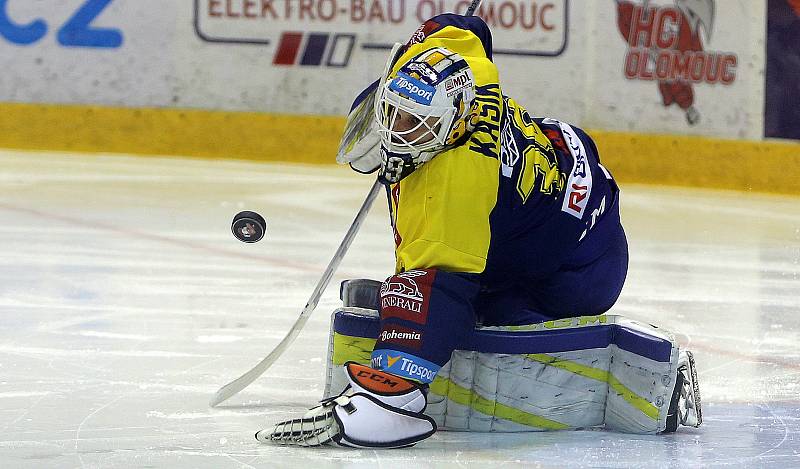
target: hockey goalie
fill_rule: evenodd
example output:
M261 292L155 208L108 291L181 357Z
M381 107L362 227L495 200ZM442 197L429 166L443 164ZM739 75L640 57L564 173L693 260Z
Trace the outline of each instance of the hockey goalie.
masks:
M443 14L424 23L407 44L394 47L382 77L359 95L353 104L338 159L360 172L375 173L386 188L395 243L396 272L383 282L351 281L343 285L344 307L333 316L329 357L328 397L304 415L256 433L258 441L305 446L329 444L349 447L390 448L413 445L441 429L467 431L536 431L603 427L616 431L653 434L675 431L681 425L696 427L703 421L693 356L679 348L670 332L606 313L616 303L628 270L628 246L619 215L620 192L610 172L602 166L595 143L583 130L555 119L533 117L518 103L503 94L492 58L492 37L486 24L478 17Z

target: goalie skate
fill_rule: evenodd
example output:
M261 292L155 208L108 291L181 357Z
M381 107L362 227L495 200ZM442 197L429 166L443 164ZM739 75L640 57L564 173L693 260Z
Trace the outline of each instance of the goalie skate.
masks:
M702 424L702 412L699 386L694 358L690 351L681 351L678 360L676 387L674 391L667 420L665 432L675 432L679 425L698 427Z
M683 380L678 403L679 420L682 425L698 427L702 424L702 419L701 400L695 362L692 354L689 350L680 354L679 359L678 372L683 376Z

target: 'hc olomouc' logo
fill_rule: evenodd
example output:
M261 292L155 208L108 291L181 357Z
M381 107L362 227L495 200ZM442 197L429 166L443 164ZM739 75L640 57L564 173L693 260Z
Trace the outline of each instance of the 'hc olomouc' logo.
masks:
M736 54L711 51L706 50L705 43L709 42L712 34L715 8L714 0L674 0L674 5L653 5L647 0L636 2L628 0L617 0L617 21L619 30L628 45L624 67L625 77L630 80L657 81L664 106L676 105L684 111L688 123L693 126L700 121L700 114L695 105L693 84L716 84L729 85L735 81L738 58Z

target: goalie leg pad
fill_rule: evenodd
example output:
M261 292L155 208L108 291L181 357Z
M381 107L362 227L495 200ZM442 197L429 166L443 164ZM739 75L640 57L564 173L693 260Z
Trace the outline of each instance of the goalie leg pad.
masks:
M425 392L420 385L397 376L348 361L344 367L350 384L341 395L325 401L305 414L302 418L278 423L271 432L266 430L256 433L258 441L301 446L317 446L331 443L348 447L371 448L394 448L410 446L432 435L438 429L433 419L423 414L426 406Z
M652 434L664 431L678 369L678 348L672 335L661 329L613 315L602 315L561 319L527 326L478 328L464 348L454 352L449 363L439 370L427 396L426 414L434 419L441 429L476 431L535 431L569 428L583 428L602 425L611 430L634 433ZM345 308L334 313L326 396L338 395L350 382L340 365L350 360L368 363L370 350L374 347L381 331L381 322L374 311L367 315ZM396 359L395 368L404 361L394 352L387 355Z

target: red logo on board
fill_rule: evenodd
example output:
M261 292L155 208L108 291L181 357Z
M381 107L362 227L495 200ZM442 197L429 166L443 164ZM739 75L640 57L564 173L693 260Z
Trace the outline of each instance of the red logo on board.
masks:
M688 123L693 126L700 121L700 112L695 108L694 84L716 84L729 85L735 81L738 58L736 54L705 50L704 43L710 40L713 28L715 0L675 0L675 6L652 6L646 1L640 3L627 0L617 0L617 25L628 46L624 63L624 76L630 80L657 81L663 104L666 108L674 104L684 111Z

